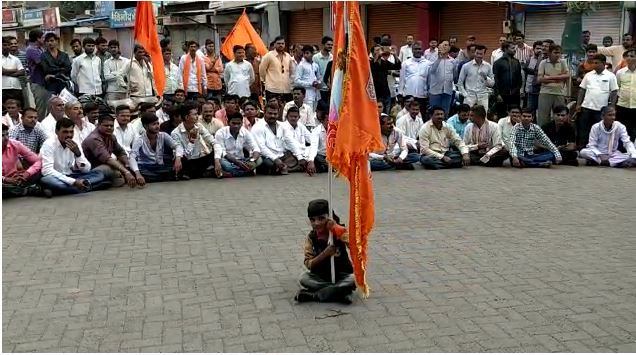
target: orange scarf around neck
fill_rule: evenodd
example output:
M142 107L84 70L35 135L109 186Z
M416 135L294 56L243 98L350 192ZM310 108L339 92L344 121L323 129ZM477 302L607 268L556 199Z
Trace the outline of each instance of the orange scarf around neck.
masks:
M190 70L192 62L191 54L187 54L186 56L184 68L184 76L183 80L185 93L187 96L188 90L188 86ZM201 95L203 93L202 88L202 81L201 64L200 59L195 53L196 75L197 81L198 91Z

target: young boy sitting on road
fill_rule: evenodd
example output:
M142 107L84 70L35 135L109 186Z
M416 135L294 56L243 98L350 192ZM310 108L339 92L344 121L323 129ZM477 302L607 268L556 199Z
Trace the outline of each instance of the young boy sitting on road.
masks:
M308 215L312 228L305 242L304 251L304 263L308 271L301 276L300 283L302 288L297 294L294 299L299 302L339 302L345 304L352 304L352 293L356 288L353 274L353 270L348 253L348 234L343 226L339 224L339 219L334 213L333 220L329 218L329 203L323 199L311 200L308 206ZM331 265L330 260L332 255L334 256L335 277L335 284L331 284ZM330 231L332 232L334 241L333 245L328 245Z

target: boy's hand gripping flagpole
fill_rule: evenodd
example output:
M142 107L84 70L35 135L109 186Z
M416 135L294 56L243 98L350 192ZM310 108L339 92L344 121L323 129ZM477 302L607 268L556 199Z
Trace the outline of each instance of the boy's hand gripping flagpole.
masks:
M366 280L367 246L368 238L374 223L374 212L373 189L368 161L369 152L383 150L384 146L381 139L374 85L372 80L365 37L360 16L358 1L332 1L335 22L334 31L334 53L328 130L327 135L327 159L329 163L329 202L331 211L332 197L332 182L334 169L349 181L349 246L356 284L365 298L370 293ZM334 259L332 256L332 281L335 281ZM334 238L330 233L330 245Z

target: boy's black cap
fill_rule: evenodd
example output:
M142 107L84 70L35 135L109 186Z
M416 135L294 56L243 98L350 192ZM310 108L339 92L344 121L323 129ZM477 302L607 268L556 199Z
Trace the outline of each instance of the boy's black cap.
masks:
M308 209L307 208L309 218L319 216L326 214L329 214L329 205L327 200L323 199L316 199L309 202Z

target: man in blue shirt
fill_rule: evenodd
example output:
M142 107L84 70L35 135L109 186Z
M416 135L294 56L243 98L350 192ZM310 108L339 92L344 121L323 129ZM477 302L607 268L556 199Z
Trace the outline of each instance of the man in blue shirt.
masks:
M457 134L461 137L463 137L465 128L469 123L469 116L471 109L467 104L461 104L458 109L458 113L454 115L447 120L447 124L454 128Z

